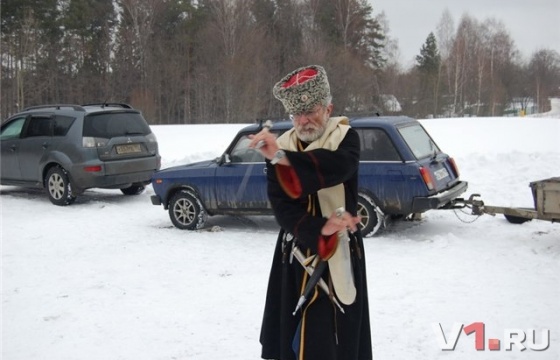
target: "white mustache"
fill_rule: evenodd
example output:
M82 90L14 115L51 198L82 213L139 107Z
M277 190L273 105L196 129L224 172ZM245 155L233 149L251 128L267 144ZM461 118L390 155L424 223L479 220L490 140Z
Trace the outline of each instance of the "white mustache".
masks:
M312 126L312 125L310 126L302 126L300 129L300 131L315 131L319 129L320 128L316 126Z
M309 142L314 141L321 136L324 130L321 126L309 125L305 125L307 126L301 126L297 128L297 133L299 134L299 138L304 141Z

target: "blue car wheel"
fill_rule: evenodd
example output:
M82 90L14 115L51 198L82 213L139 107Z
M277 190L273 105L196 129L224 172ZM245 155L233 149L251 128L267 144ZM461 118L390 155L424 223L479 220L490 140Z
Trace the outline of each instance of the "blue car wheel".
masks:
M207 216L200 200L192 193L186 190L182 190L174 194L171 198L169 204L169 215L172 222L177 228L185 230L194 230L202 228L206 220Z
M384 216L382 212L375 203L372 198L364 194L359 194L358 199L357 215L361 217L361 220L359 224L360 229L363 237L370 237L377 233L380 229L383 224L384 220Z

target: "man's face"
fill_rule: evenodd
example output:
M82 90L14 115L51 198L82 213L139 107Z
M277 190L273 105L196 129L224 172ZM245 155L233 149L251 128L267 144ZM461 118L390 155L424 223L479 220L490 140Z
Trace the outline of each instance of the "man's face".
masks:
M331 113L333 105L331 103L327 106L318 103L312 110L299 114L291 114L290 117L292 120L297 135L299 139L306 142L310 142L314 141L322 136L326 128L327 122Z

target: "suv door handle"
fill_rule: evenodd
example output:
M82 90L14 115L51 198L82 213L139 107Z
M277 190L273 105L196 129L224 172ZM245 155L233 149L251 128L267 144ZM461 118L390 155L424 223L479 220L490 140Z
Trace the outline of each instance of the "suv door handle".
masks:
M15 152L17 150L17 146L14 144L15 145L11 145L10 150L11 152Z
M48 148L50 144L48 142L44 142L42 145L43 150L44 149L47 149Z

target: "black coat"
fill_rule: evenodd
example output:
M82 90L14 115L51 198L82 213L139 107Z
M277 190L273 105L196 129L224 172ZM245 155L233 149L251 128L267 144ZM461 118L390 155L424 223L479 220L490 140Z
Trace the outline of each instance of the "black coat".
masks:
M359 151L359 138L356 132L350 129L336 151L321 149L303 152L286 152L292 168L275 169L280 165L267 165L268 183L268 193L276 218L282 229L279 234L272 262L260 339L263 359L297 360L371 360L372 356L365 261L362 237L359 231L351 235L351 256L357 294L355 302L350 306L343 305L344 314L336 307L322 289L316 288L301 310L293 314L302 290L302 284L309 279L302 266L290 256L294 241L306 255L316 254L321 229L326 220L320 212L317 195L317 190L343 183L345 188L346 210L355 215L357 207ZM288 184L281 173L291 172L294 182ZM288 196L285 190L291 187L288 192L300 192L296 199ZM323 278L328 283L328 270Z

